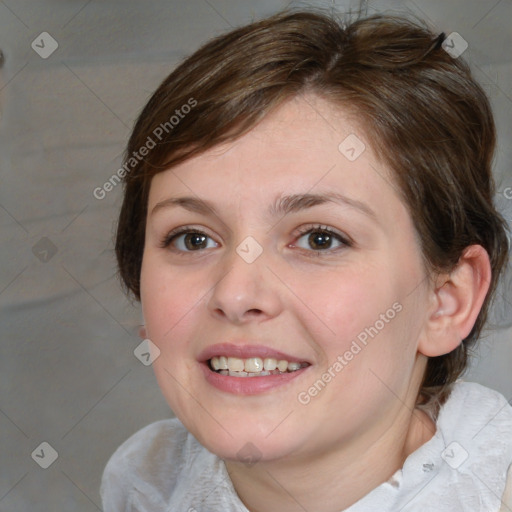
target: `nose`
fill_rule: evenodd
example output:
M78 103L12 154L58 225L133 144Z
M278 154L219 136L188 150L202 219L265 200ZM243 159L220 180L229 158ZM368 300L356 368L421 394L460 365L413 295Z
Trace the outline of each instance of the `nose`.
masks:
M239 325L251 322L261 322L278 316L282 309L282 305L277 280L266 266L264 257L260 256L255 262L248 263L234 251L226 259L225 264L222 269L223 273L214 286L208 302L208 308L212 315L219 319Z

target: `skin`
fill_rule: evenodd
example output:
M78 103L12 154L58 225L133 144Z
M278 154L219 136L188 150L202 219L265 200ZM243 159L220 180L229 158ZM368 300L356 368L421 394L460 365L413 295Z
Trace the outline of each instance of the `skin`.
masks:
M141 278L141 297L147 335L162 353L152 364L161 389L173 411L202 445L223 458L237 493L250 511L291 510L339 511L351 505L400 469L406 457L433 436L436 425L414 406L428 356L451 352L470 329L483 299L490 272L485 252L477 247L469 250L456 274L439 276L434 284L428 279L410 214L392 185L391 172L377 158L355 117L311 94L287 102L246 135L234 142L217 147L155 176L151 184ZM199 353L211 344L235 342L266 345L311 363L311 367L286 385L251 397L222 392L208 384L198 362ZM402 308L306 406L296 398L314 384L351 345L359 335L397 302ZM268 210L282 195L334 193L363 203L373 215L348 205L331 202L275 216ZM162 242L172 230L185 225L209 236L206 249L185 251L183 235L164 248ZM325 249L311 248L307 236L300 233L320 224L353 241L349 245L336 241ZM179 205L154 207L168 199L187 196L211 202L215 212L193 212ZM355 161L349 161L337 147L350 134L355 134L367 147ZM261 255L250 265L237 254L236 247L249 235L264 249ZM237 453L245 447L257 463L246 465Z

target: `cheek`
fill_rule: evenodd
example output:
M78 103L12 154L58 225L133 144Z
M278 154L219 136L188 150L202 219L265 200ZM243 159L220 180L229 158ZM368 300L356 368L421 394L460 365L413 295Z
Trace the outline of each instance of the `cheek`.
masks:
M314 281L307 280L295 289L303 305L303 318L311 319L308 327L318 326L315 331L319 334L326 352L336 351L338 355L349 348L352 341L359 337L364 341L367 330L376 324L379 331L385 330L381 317L382 313L386 321L396 316L396 311L392 308L398 299L399 293L396 286L392 285L389 280L385 283L376 277L381 271L374 268L361 268L327 273L323 275L316 275ZM387 322L385 328L389 327Z
M197 323L197 312L202 304L200 298L206 293L199 288L201 280L185 272L174 269L149 251L144 256L141 272L141 302L148 338L159 348L159 354L152 366L159 385L172 410L179 411L186 411L190 405L187 400L188 394L183 395L182 390L192 388L189 379L192 362L189 354L190 340L195 337Z
M356 268L348 267L322 276L317 274L314 282L302 283L296 292L303 302L301 317L307 321L306 327L312 337L316 350L323 355L319 360L322 371L329 371L338 360L334 373L343 376L332 388L346 387L348 382L366 388L381 385L373 374L375 373L395 388L410 371L415 360L421 306L411 294L409 273L402 271L385 262L379 265L360 265Z
M158 345L163 344L169 339L176 339L175 332L186 330L194 311L200 304L200 299L205 293L201 284L201 280L197 278L197 274L176 270L149 254L144 256L141 273L141 301L148 337Z

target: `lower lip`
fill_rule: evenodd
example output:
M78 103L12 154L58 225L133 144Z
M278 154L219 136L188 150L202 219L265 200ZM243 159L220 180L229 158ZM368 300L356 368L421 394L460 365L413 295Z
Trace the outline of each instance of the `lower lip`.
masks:
M209 384L221 390L232 394L241 395L257 395L279 387L285 385L304 373L309 367L302 368L293 372L285 373L274 375L250 377L233 377L220 374L211 370L207 363L202 363L201 367Z

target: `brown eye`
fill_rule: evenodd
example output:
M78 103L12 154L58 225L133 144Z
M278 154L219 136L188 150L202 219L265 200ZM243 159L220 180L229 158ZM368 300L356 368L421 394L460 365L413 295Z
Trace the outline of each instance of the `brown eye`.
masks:
M207 241L208 237L204 235L197 233L190 233L185 235L184 236L184 243L185 247L189 250L203 249L207 247Z
M308 242L311 248L317 250L327 249L331 248L333 240L332 236L328 233L324 232L318 232L318 231L309 234L308 238Z
M197 252L206 249L217 247L218 245L213 239L204 233L196 231L182 231L169 237L164 246L172 246L175 250L183 252Z
M350 246L339 234L329 230L316 228L314 229L310 229L302 234L297 240L296 245L298 247L318 252L330 250L339 248L343 246Z

